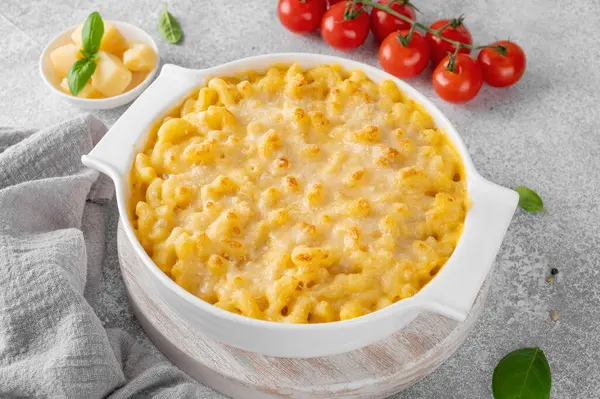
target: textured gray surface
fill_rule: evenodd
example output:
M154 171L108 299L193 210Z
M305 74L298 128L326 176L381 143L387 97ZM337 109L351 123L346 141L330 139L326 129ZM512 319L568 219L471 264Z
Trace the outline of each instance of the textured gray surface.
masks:
M547 354L553 373L553 398L600 398L600 289L600 205L600 156L600 145L598 104L600 100L599 46L600 2L576 1L549 2L545 0L500 1L416 0L424 22L464 13L476 41L482 43L509 36L523 47L528 57L528 70L520 84L505 91L484 87L477 100L465 106L453 106L436 99L426 74L409 82L436 101L461 133L481 174L495 182L510 187L521 184L534 188L545 200L549 215L530 215L518 210L497 260L491 295L481 320L464 345L443 366L421 382L395 397L399 399L418 398L489 398L492 372L497 360L515 348L539 345ZM159 40L155 27L162 3L149 0L108 0L98 9L105 18L127 20L149 31L158 42L163 61L200 69L250 55L289 51L336 54L377 66L376 49L370 37L365 46L351 53L340 53L327 47L317 36L300 37L285 31L277 21L274 1L170 1L170 8L182 23L186 40L176 47ZM3 0L0 10L0 126L27 126L39 128L82 112L52 96L38 77L37 59L44 45L57 33L81 21L94 9L90 3L74 0L56 2ZM150 346L128 308L118 270L116 247L116 209L112 206L104 274L104 291L95 307L106 326L124 328ZM110 126L127 107L95 114ZM552 266L561 270L553 286L543 282ZM558 323L551 322L549 314L555 309L559 314Z

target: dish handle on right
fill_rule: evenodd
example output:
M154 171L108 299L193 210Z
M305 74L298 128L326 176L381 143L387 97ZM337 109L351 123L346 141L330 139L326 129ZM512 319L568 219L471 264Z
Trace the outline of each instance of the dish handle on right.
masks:
M472 178L469 185L469 193L472 203L465 220L465 225L462 235L452 256L432 280L419 292L417 301L422 309L436 313L461 322L466 319L483 284L491 269L517 206L519 197L515 191L492 183L477 175Z

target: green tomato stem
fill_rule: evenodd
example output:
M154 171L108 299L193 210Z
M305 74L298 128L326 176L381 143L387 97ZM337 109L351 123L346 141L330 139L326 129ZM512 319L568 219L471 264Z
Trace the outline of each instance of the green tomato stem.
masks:
M346 3L344 14L344 19L342 20L346 21L354 19L360 15L363 11L361 7L361 9L357 9L356 4L358 3L354 1L351 3Z
M449 54L449 59L448 64L446 69L451 72L454 73L456 72L456 59L459 53L460 48L458 47L457 46L453 54Z
M454 18L450 20L450 26L454 29L455 29L463 25L464 17L465 16L461 15L457 18Z
M397 37L397 39L403 47L408 47L413 36L415 31L415 25L412 25L410 30L409 31L406 35L407 36L403 36L401 32L398 32Z

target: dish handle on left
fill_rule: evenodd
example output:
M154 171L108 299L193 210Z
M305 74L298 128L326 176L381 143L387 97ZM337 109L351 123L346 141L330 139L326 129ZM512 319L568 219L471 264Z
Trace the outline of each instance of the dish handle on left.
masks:
M132 164L134 154L141 149L150 128L161 116L166 116L173 107L179 102L183 102L188 94L206 78L202 70L189 69L170 64L165 64L158 77L123 114L89 153L82 156L82 163L107 175L115 182L119 181L122 177L127 176Z

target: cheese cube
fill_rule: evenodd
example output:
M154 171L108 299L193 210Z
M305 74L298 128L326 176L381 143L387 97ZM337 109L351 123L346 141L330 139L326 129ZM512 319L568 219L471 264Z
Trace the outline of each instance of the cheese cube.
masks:
M50 57L51 61L59 79L61 79L67 75L69 70L74 63L80 58L83 58L79 52L79 47L73 44L68 44L57 48L50 53Z
M150 72L132 72L132 78L130 83L123 92L126 92L136 87L140 84L145 80L149 73Z
M128 49L128 43L119 30L110 22L104 21L104 33L100 45L100 49L118 56ZM76 45L80 47L82 46L82 33L83 25L79 25L72 33L71 38Z
M88 82L85 87L80 92L77 97L82 98L100 98L103 96ZM69 88L67 78L63 78L60 85L61 90L67 94L72 95Z
M132 78L132 74L124 65L119 58L102 50L98 52L96 62L97 66L92 78L92 86L102 94L107 97L111 97L121 94L129 84Z
M76 29L72 32L71 37L72 41L74 42L76 46L81 47L82 43L82 34L83 24L75 28Z
M156 63L156 54L152 48L146 44L140 43L134 43L123 55L123 62L128 69L132 71L151 71L154 67Z
M101 43L100 49L111 53L115 55L122 55L122 53L128 49L128 42L117 28L109 22L104 22L104 34Z

